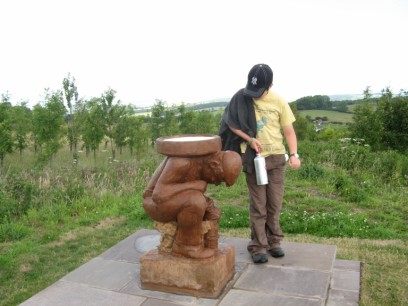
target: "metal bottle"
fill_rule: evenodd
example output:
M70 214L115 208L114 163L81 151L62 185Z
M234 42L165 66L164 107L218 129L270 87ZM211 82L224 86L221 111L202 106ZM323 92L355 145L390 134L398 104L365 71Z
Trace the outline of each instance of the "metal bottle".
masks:
M256 175L257 185L264 185L268 184L268 180L265 162L265 158L263 157L258 153L257 154L254 160L255 165L255 169Z

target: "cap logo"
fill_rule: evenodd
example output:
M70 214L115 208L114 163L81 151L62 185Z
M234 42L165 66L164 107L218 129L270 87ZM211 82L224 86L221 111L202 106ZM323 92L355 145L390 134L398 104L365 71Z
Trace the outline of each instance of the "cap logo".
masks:
M256 84L257 86L257 78L256 77L252 77L251 83L255 86Z

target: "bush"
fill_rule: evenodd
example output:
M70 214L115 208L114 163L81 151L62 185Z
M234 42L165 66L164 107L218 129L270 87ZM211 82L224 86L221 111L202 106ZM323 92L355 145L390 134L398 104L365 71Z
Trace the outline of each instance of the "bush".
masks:
M408 157L395 151L386 151L373 154L372 159L370 170L380 179L388 183L395 183L398 185L408 186Z
M34 184L20 175L10 175L5 179L0 181L0 217L7 216L8 219L19 218L25 214L33 205L33 202L38 191ZM4 220L0 220L0 224L1 222Z
M360 202L366 199L367 196L365 191L360 185L355 182L352 177L343 171L337 170L332 173L329 180L329 184L334 187L335 190L340 196L344 197L347 201L354 202Z
M317 164L306 164L301 167L297 172L297 173L300 178L314 180L320 179L325 177L326 173L325 169L320 166Z

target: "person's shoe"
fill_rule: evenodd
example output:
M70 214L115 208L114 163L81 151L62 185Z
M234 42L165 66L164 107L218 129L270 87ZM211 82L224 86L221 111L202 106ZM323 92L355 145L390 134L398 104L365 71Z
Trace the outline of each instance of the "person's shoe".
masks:
M268 258L267 258L266 254L261 253L257 253L252 255L252 259L255 264L260 264L268 262Z
M270 253L272 257L276 258L283 257L285 254L282 248L278 247L277 248L273 248L269 250L269 254Z

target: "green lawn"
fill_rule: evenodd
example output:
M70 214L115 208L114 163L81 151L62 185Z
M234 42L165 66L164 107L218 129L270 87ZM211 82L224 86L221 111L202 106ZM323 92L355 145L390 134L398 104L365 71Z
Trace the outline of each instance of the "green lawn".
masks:
M331 122L352 123L353 119L352 118L353 114L349 113L344 113L335 111L325 110L303 110L298 113L305 117L309 116L313 119L317 117L327 117L329 122Z

